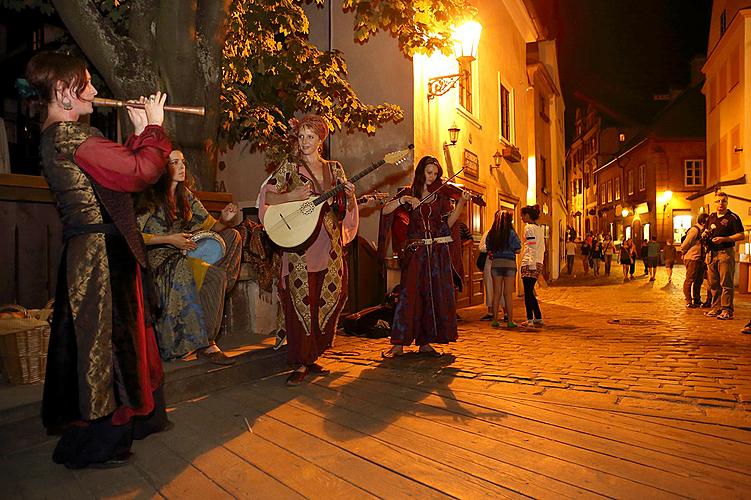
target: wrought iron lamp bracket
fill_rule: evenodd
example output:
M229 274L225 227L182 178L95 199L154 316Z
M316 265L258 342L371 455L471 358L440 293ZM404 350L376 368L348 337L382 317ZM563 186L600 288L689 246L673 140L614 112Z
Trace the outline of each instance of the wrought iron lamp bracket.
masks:
M427 98L430 100L438 96L442 96L455 87L459 80L465 76L464 73L455 74L437 77L433 77L428 80L428 91Z

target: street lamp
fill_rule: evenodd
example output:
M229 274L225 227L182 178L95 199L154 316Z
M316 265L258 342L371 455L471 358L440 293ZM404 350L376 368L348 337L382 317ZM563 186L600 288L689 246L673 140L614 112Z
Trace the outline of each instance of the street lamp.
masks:
M662 214L663 212L662 227L662 233L665 237L665 225L666 211L672 199L673 194L671 190L666 190L663 194L661 198L661 202L663 205ZM668 239L666 237L666 242Z
M455 123L448 129L449 135L449 139L450 143L446 145L450 146L454 146L457 143L460 130L460 129Z
M494 169L499 169L501 165L501 161L503 157L501 153L497 150L493 156L493 158L494 164L490 166L491 170Z
M460 79L467 78L468 73L465 69L461 69L464 63L470 63L476 59L480 35L482 27L477 21L468 21L454 29L452 36L454 44L454 54L456 58L460 63L460 73L435 77L428 79L428 90L427 97L429 101L435 97L444 95L458 83Z

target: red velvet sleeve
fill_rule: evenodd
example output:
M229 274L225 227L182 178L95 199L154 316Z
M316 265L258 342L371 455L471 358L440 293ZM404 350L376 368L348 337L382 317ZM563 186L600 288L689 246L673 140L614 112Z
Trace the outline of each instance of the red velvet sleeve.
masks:
M139 136L130 136L123 146L102 137L92 136L85 140L77 149L74 157L77 164L98 183L109 189L120 192L140 192L157 181L165 169L172 146L161 126L148 125Z

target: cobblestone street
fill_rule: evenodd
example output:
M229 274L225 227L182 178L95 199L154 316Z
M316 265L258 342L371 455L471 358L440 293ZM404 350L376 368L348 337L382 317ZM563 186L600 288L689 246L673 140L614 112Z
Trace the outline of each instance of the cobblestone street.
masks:
M704 317L701 309L685 310L679 286L683 280L681 267L670 284L661 271L651 285L645 276L622 284L619 272L609 278L567 277L538 291L546 326L535 330L494 328L479 319L485 312L484 306L461 310L460 339L437 358L418 355L413 347L402 357L384 360L380 354L389 341L341 335L322 361L331 374L325 377L310 376L301 387L284 387L285 373L249 380L169 405L169 417L175 428L136 443L128 465L114 470L69 470L50 461L56 438L47 436L29 445L1 447L0 468L5 474L0 490L1 498L450 498L747 498L751 487L751 336L739 332L751 312L748 296L737 296L736 320L724 321ZM523 319L523 302L515 301L515 319Z
M620 267L613 266L612 276L593 278L591 270L587 276L564 277L552 286L537 287L545 324L541 329L492 328L487 321L478 320L486 311L482 306L461 310L460 340L446 349L455 359L449 368L453 376L535 387L549 396L580 398L600 394L603 400L625 406L664 406L673 403L689 405L679 410L699 414L721 413L751 422L747 414L751 406L751 335L742 335L740 330L751 316L751 295L735 293L735 320L723 321L703 316L706 309L685 309L682 291L684 267L676 267L672 283L668 283L664 268L659 268L656 281L652 283L643 274L623 284ZM358 356L336 356L334 351L329 357L356 363L381 363L380 353L387 341L368 341L343 337L337 347L358 352ZM524 302L520 299L515 302L515 320L524 320ZM409 359L396 359L391 364L410 366Z

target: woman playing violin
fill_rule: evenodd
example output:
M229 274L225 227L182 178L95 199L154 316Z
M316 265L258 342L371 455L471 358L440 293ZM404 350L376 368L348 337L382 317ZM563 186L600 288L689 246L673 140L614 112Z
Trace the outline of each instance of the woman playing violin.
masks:
M401 290L391 330L391 348L382 353L383 357L390 358L402 355L405 347L414 342L419 348L420 353L436 356L441 354L432 347L433 343L445 344L457 340L456 309L449 244L452 240L451 229L458 219L466 202L470 197L469 193L464 192L455 205L447 194L437 189L441 184L440 179L443 172L438 160L430 156L425 156L418 162L412 185L399 196L384 206L381 213L388 215L398 211L408 219L406 237L401 254Z
M293 201L304 200L314 194L319 195L333 187L336 182L344 183L348 198L347 209L341 222L327 204L323 210L322 223L314 236L314 242L303 251L285 250L282 255L281 275L278 289L283 312L288 346L287 362L294 370L287 379L287 385L293 386L302 384L308 374L320 376L328 373L316 360L332 344L339 316L347 298L347 270L343 247L355 238L359 223L359 214L352 184L346 180L344 169L338 162L324 160L320 154L323 142L328 134L328 125L321 116L307 115L301 119L291 121L296 150L273 174L261 190L258 215L263 223L268 206Z

